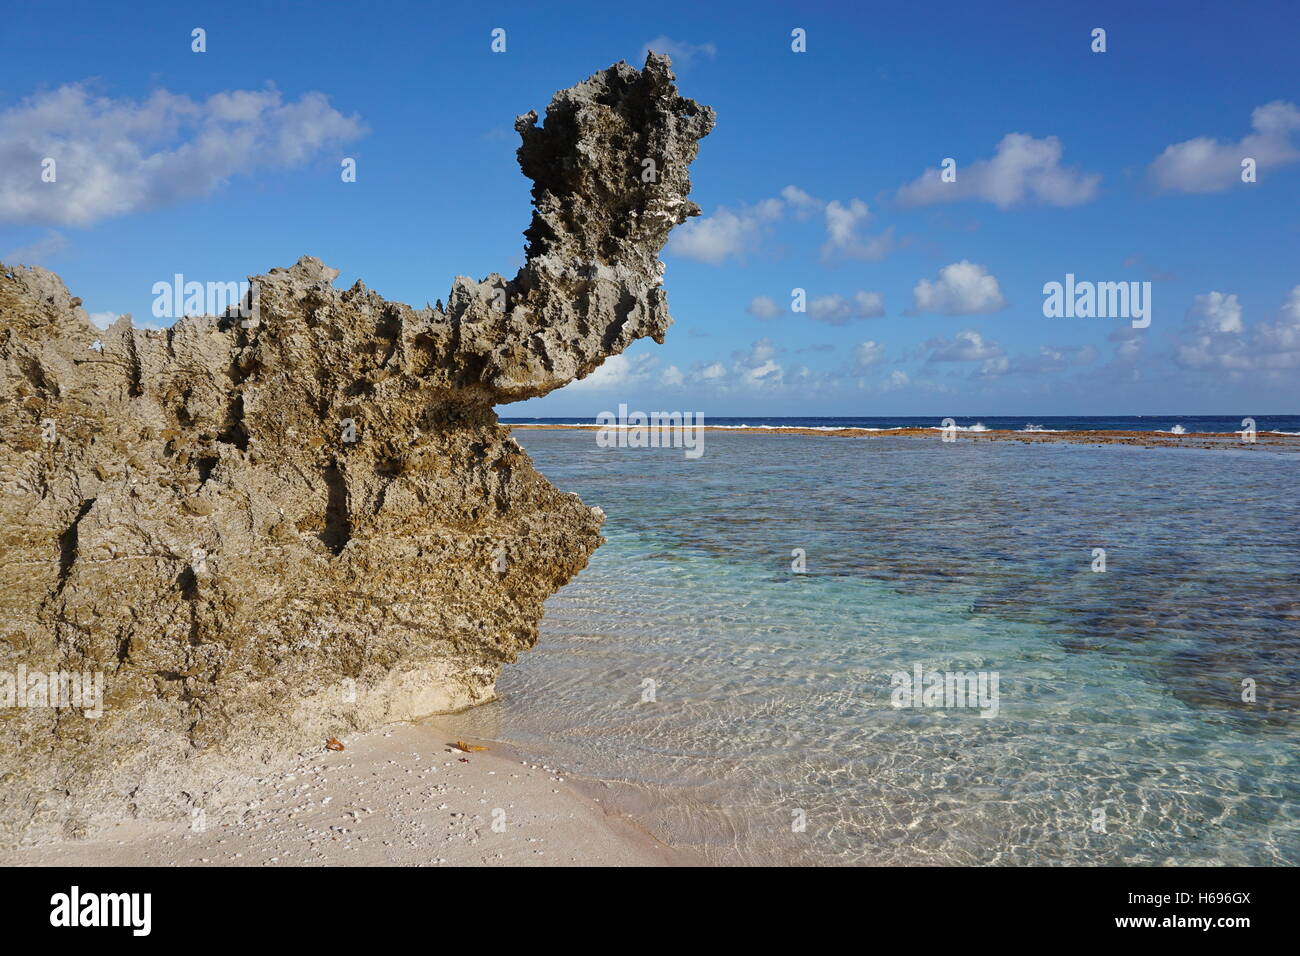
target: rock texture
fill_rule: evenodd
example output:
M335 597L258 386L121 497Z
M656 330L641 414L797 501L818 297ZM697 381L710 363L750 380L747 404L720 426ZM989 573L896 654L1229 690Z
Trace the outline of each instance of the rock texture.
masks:
M712 111L678 95L668 59L651 54L640 71L621 63L554 97L540 126L534 113L518 118L520 166L535 183L526 263L513 278L456 279L445 307L417 309L387 301L358 283L344 292L331 287L338 272L311 258L251 279L259 297L256 322L232 314L183 318L167 331L135 330L127 316L100 333L57 276L38 268L0 268L0 535L0 672L103 672L105 709L97 720L75 707L0 707L0 841L82 833L122 813L168 817L234 804L242 773L278 755L376 724L459 709L491 698L500 668L535 643L544 599L582 569L600 541L601 512L550 486L496 418L492 406L541 395L587 374L641 336L662 341L669 319L658 256L672 228L694 214L687 168L713 124Z

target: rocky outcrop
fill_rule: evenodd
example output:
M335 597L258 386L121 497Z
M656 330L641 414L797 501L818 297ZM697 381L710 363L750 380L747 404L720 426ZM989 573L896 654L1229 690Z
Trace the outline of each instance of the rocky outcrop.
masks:
M678 95L668 59L651 54L640 71L621 63L554 97L540 126L534 113L518 118L520 166L535 183L526 263L513 278L456 279L445 307L416 309L387 301L359 283L343 292L332 287L337 271L312 258L252 278L257 312L183 318L167 331L135 330L127 316L101 333L55 275L38 268L0 268L0 477L2 532L0 610L0 839L76 834L123 813L172 817L198 805L213 813L239 797L241 773L266 760L363 727L462 708L492 698L499 669L535 643L544 599L580 571L600 541L601 513L547 483L496 417L492 406L544 394L587 374L640 337L661 340L670 322L658 256L672 227L699 213L689 196L688 166L713 123L712 111ZM39 681L58 672L103 676L102 716L73 695L41 707Z

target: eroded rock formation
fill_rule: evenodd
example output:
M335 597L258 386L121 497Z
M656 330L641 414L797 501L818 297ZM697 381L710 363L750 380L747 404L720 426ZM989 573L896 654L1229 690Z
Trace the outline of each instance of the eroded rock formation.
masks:
M0 268L0 477L3 537L0 553L0 674L103 673L103 713L96 720L74 706L0 706L0 840L82 832L123 812L171 817L238 798L240 769L360 727L462 708L491 698L500 668L535 643L544 599L582 569L600 541L601 513L547 483L495 416L493 405L541 395L583 376L642 336L661 341L669 322L658 256L672 227L699 213L689 196L688 166L713 123L712 111L678 95L668 60L651 54L640 71L621 63L554 97L540 127L535 112L518 118L520 167L535 182L526 264L513 278L456 279L445 308L411 309L356 285L343 292L331 287L338 272L311 258L254 278L258 316L186 317L164 332L134 329L127 317L99 332L57 276L38 268Z

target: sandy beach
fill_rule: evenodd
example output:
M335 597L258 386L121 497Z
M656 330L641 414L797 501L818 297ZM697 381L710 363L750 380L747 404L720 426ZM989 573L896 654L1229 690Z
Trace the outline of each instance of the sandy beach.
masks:
M346 750L302 754L287 767L256 780L256 799L191 825L188 821L127 821L84 839L0 852L0 864L15 866L433 866L652 866L690 863L686 856L664 846L626 817L604 809L600 800L577 791L560 771L527 762L492 741L464 740L490 749L465 753L453 745L462 738L453 716L412 724L393 725L343 741Z

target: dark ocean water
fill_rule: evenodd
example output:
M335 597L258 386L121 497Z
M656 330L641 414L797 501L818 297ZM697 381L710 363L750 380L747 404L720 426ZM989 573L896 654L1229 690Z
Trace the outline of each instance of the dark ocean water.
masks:
M1246 414L1226 415L1158 416L952 416L960 429L981 425L988 429L1077 431L1081 430L1172 431L1179 425L1188 433L1220 433L1241 431L1245 417L1254 418L1258 432L1276 432L1300 434L1300 414ZM761 427L855 428L874 429L940 427L942 419L938 417L900 416L800 417L732 416L705 417L707 425ZM503 417L499 420L506 424L596 424L595 419L587 420L570 417Z
M605 543L578 577L548 601L539 645L502 671L499 700L464 715L486 737L506 741L581 778L600 780L600 797L629 809L662 839L722 862L1048 864L1300 864L1300 506L1295 455L1255 450L929 441L883 436L871 441L830 441L818 436L709 433L701 458L687 458L680 449L603 447L585 430L521 431L515 435L550 481L606 512ZM1000 679L997 713L959 707L897 709L892 675L925 672L986 672ZM1078 427L1170 427L1177 419L1061 419ZM1240 420L1185 418L1181 424L1217 430ZM1257 416L1260 428L1298 422Z

